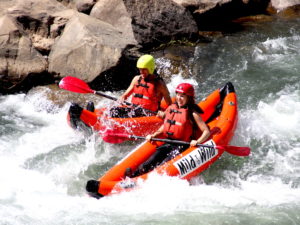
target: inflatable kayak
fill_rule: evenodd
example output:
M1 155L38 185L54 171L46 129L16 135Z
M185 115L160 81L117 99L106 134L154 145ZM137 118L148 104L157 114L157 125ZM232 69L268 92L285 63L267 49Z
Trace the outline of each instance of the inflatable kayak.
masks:
M94 106L92 102L89 102L85 110L84 108L75 103L72 103L69 109L67 118L69 125L73 128L84 132L90 134L91 131L98 132L103 138L108 129L110 133L119 133L126 132L135 135L139 135L143 136L154 132L163 124L163 120L157 117L153 114L150 116L137 117L129 118L114 118L108 115L108 111L106 108L94 109ZM167 106L163 100L161 106L161 110L166 110Z
M164 121L156 116L156 112L146 109L140 108L127 101L124 101L122 106L116 108L120 108L120 112L122 115L122 111L126 111L128 106L133 107L135 112L139 112L138 115L148 115L144 116L127 118L115 118L120 117L119 113L115 113L119 116L111 116L110 108L109 110L105 108L95 109L93 102L89 102L86 108L84 108L75 103L72 103L69 109L67 118L69 125L73 128L84 132L90 135L92 131L98 132L104 138L108 130L111 133L125 132L135 135L146 135L158 129ZM62 79L59 83L59 87L66 90L77 93L98 95L114 101L118 101L117 98L106 94L102 92L91 89L86 82L75 77L67 76ZM167 107L165 101L161 101L160 110L165 110Z
M89 195L97 198L119 192L133 189L137 187L141 180L146 180L150 173L165 174L169 176L176 176L188 180L205 170L221 156L226 151L230 152L230 146L227 146L234 134L238 118L237 99L233 84L229 82L223 87L212 92L209 96L198 104L204 112L202 118L213 132L208 140L202 145L195 147L189 147L179 155L157 167L153 170L145 174L135 177L127 177L128 169L134 171L154 153L157 146L163 144L163 142L145 142L131 151L127 157L123 159L97 180L91 180L87 182L86 189ZM239 155L237 152L233 153ZM238 151L238 149L233 150Z

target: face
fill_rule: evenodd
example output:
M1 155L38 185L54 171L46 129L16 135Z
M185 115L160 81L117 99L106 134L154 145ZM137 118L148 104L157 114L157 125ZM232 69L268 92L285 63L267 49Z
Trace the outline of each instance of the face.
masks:
M178 93L177 91L176 96L176 100L179 106L180 107L181 107L187 104L188 100L188 96L187 95L183 93Z
M140 68L139 71L141 75L145 78L149 75L148 69L142 68Z

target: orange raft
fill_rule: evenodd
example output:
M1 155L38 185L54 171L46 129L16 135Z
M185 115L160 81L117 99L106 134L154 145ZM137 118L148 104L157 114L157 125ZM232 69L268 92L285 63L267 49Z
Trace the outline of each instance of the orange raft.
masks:
M105 136L105 132L109 129L110 132L117 133L129 133L135 135L143 136L154 132L163 124L163 120L159 118L154 115L150 116L127 118L113 118L106 115L106 108L94 109L94 106L92 102L89 102L86 109L82 108L78 104L74 103L70 106L67 118L69 125L73 128L84 132L89 134L93 131L98 132L101 136ZM165 110L167 107L166 103L162 100L161 106L161 110Z
M138 179L146 180L150 173L165 174L169 176L176 176L188 180L205 170L213 163L224 153L224 149L215 147L189 147L183 152L171 160L166 162L147 173L136 177L131 178L124 176L129 167L133 172L154 153L157 146L163 144L162 142L153 142L151 143L146 141L135 149L124 159L113 167L105 174L97 180L91 180L87 182L86 189L89 195L98 198L123 191L130 190L138 185ZM211 130L212 135L205 144L213 146L220 145L228 145L234 133L236 126L238 117L236 93L232 84L229 82L223 87L216 90L205 99L198 104L204 112L201 116Z

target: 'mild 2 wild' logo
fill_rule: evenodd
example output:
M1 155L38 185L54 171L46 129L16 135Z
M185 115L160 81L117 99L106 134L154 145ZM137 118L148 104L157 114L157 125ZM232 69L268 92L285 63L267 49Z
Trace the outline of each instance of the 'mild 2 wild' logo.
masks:
M183 177L191 172L195 170L205 163L207 162L218 154L218 150L214 147L215 143L211 140L208 142L204 144L207 145L213 145L210 147L205 147L201 146L195 149L191 152L182 158L175 162L174 161L174 165L178 170L180 174L180 177Z

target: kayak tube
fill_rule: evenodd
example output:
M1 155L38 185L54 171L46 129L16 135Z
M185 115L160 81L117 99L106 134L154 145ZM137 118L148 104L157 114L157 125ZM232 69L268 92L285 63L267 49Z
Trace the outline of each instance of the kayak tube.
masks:
M107 115L107 108L94 109L94 106L92 102L89 102L86 109L83 108L76 103L72 103L70 107L68 112L67 119L68 123L73 129L78 130L86 134L90 134L93 132L97 132L102 137L108 130L113 133L126 133L134 135L143 136L150 134L156 131L162 124L163 120L155 115L141 117L125 118L114 118ZM166 103L162 100L161 109L163 112L167 107Z

